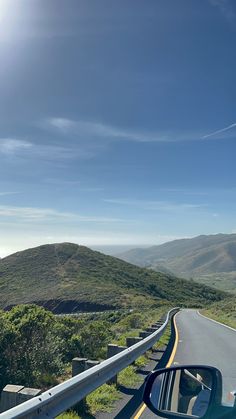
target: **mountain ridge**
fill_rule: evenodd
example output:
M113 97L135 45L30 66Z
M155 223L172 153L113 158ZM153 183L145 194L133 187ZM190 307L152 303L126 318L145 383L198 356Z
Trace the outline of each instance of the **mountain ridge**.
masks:
M164 244L142 249L133 249L117 256L122 259L131 263L135 263L139 266L151 268L155 270L168 272L174 275L186 278L192 278L200 282L223 289L228 290L236 289L236 234L218 234L216 235L203 235L192 238L176 240Z
M159 273L135 266L121 260L73 243L58 243L40 246L15 253L0 260L0 304L2 308L17 304L34 302L46 306L56 311L60 305L66 304L71 306L73 310L80 307L98 307L121 308L168 303L192 304L196 304L200 298L203 303L219 300L227 296L213 289L194 283L189 288L189 282L167 274Z

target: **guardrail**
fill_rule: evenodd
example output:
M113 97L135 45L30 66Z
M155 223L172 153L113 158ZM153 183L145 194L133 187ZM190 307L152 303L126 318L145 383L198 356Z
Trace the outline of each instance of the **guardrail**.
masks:
M167 313L166 318L162 326L156 331L137 343L108 359L103 361L98 365L46 391L40 395L0 414L0 419L14 419L22 418L27 419L40 418L38 419L54 418L73 406L98 387L105 383L116 374L128 366L149 349L158 341L164 332L167 326L169 321L180 308L174 308Z

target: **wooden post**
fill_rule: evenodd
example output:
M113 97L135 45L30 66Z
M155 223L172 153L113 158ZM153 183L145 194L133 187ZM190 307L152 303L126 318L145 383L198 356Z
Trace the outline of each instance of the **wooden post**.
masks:
M145 329L147 330L146 331L153 333L158 330L158 327L149 327Z
M129 347L137 343L138 342L142 341L144 339L141 337L127 337L126 339L126 343L127 347Z
M140 337L144 338L148 337L151 333L146 331L141 331L139 334Z
M30 399L41 394L41 389L27 388L23 386L15 385L7 384L2 391L1 397L0 408L0 412L3 412L24 402L25 401Z
M73 358L72 363L72 377L81 373L81 372L85 371L85 364L88 359L89 358L83 358L75 357L77 358Z
M120 346L113 344L108 344L107 347L107 359L121 352L125 349L127 349L128 348L124 346ZM117 385L117 375L116 375L110 379L107 383L112 385L113 384Z
M87 360L85 363L85 370L89 369L99 364L100 363L99 361L91 360Z
M20 404L28 400L41 394L42 391L38 389L33 388L29 388L25 387L23 389L18 392L19 403L17 404Z

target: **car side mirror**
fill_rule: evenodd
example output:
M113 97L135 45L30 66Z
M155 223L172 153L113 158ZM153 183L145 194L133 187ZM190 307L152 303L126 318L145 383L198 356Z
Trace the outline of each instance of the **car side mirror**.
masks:
M220 371L213 367L205 366L185 365L183 366L173 367L165 369L161 369L151 373L146 379L143 400L150 410L161 417L174 419L187 418L195 418L208 419L211 417L211 413L221 401L222 391L222 377Z

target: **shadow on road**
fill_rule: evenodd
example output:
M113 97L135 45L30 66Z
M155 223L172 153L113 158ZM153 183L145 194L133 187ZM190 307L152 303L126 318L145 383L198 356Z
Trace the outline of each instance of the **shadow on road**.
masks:
M156 370L161 368L165 368L167 364L173 349L175 338L175 333L173 325L173 321L172 323L171 338L167 346L162 349L154 350L151 359L150 357L151 363L151 368L150 365L143 369L139 371L139 374L143 376L148 375L152 370ZM129 395L133 395L127 403L119 412L113 419L117 419L132 418L135 413L142 403L142 399L145 382L138 388L136 389L128 389L122 386L118 389L124 394ZM156 364L155 366L154 361Z
M144 387L144 382L139 389L133 390L135 389L130 389L131 390L134 392L135 391L134 395L121 411L114 417L114 419L118 419L131 418L132 416L138 408L139 407L142 400L142 396ZM125 392L125 394L129 394L126 392ZM129 389L125 389L127 390L125 391L129 390Z

